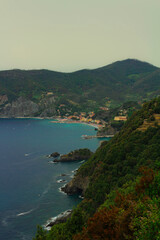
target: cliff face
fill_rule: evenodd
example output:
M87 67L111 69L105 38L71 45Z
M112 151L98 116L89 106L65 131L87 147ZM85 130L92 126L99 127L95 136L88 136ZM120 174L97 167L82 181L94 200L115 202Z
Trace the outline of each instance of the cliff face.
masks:
M108 126L102 129L98 130L97 135L98 136L114 135L118 132L117 129L114 128L110 125L108 125Z
M91 112L94 110L97 112L98 118L106 121L110 120L110 115L112 115L112 111L102 109L106 108L106 104L111 104L111 106L119 105L132 100L141 101L151 98L160 94L160 69L149 64L132 59L128 59L124 61L120 61L101 68L90 70L82 70L71 73L63 73L46 70L19 70L17 69L5 71L0 71L0 97L6 95L12 106L13 99L16 100L21 96L22 96L38 104L40 111L38 110L34 116L51 117L55 115L55 107L50 103L50 107L45 110L41 105L41 101L44 97L45 99L53 95L56 99L56 103L52 104L56 105L57 113L56 115L63 115L78 112ZM33 109L25 111L21 111L17 114L17 110L10 110L10 104L5 110L1 103L6 104L5 99L0 100L0 108L3 108L3 115L1 112L1 116L11 116L16 117L17 115L24 116L34 113ZM99 111L102 106L101 112Z
M62 186L62 191L63 191L68 194L70 195L75 194L82 194L80 195L84 196L84 194L89 184L89 177L87 176L85 177L80 174L77 174L70 182L63 187Z
M37 112L38 112L39 108L38 105L30 100L28 100L22 97L19 97L17 100L11 103L7 103L1 110L0 115L2 117L23 117L33 115Z
M55 97L53 96L45 98L44 98L39 102L40 116L41 117L48 117L46 116L50 117L56 115L55 104Z
M5 104L8 100L8 99L7 95L0 95L0 105L1 105Z
M9 118L16 117L25 117L32 116L30 117L36 116L45 117L50 116L54 116L55 114L55 108L54 104L55 100L54 97L47 98L42 100L38 103L36 103L23 97L20 97L16 100L10 103L8 103L8 99L6 95L2 96L0 96L0 101L1 105L0 112L0 117L5 117Z
M89 184L89 176L85 176L78 172L77 172L73 179L67 184L63 187L62 186L62 190L66 193L70 195L75 194L79 194L83 196ZM54 160L55 162L57 161L64 162L68 161L85 160L83 159L88 160L93 154L89 149L85 148L86 149L79 149L69 153L69 154L64 155L63 154L59 160Z

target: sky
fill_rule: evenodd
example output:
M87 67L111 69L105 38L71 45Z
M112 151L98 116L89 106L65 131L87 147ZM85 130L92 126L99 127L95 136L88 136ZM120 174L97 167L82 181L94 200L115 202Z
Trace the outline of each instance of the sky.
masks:
M0 65L0 70L13 69L47 69L64 72L70 72L82 69L92 69L107 65L113 62L129 58L133 58L148 62L156 66L160 67L160 0L0 0L0 54L1 58Z

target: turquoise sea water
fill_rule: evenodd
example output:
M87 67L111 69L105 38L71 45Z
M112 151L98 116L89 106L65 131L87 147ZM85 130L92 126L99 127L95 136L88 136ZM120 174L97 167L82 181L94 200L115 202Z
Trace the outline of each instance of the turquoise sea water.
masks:
M85 140L80 137L83 135L95 135L95 131L93 127L87 125L77 124L69 124L51 123L51 120L25 119L0 119L0 239L5 240L31 240L35 233L37 224L43 225L51 218L68 209L72 208L80 202L80 198L77 196L68 196L60 192L59 188L65 184L56 182L61 179L69 181L73 175L73 171L81 165L81 162L63 163L54 164L47 162L51 160L45 156L51 153L57 151L63 154L75 149L86 147L94 151L98 146L100 140L96 139ZM66 174L66 176L61 176L61 174Z

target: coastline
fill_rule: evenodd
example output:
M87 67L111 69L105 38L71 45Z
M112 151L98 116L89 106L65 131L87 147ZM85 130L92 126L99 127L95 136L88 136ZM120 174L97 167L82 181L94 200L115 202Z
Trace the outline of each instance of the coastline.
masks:
M39 218L38 220L37 212L30 212L30 215L24 215L24 216L20 213L27 213L30 208L18 211L21 215L17 216L16 222L20 221L19 226L16 225L17 230L18 228L28 223L29 224L26 219L30 219L35 215L38 223L39 220L39 223L43 228L48 229L58 222L59 221L64 223L71 214L69 213L66 217L66 213L69 211L66 209L74 209L75 204L79 204L79 200L80 202L82 200L80 196L75 199L71 197L68 197L66 193L62 190L62 187L72 180L73 174L76 174L72 172L72 174L67 178L61 178L66 180L68 182L60 182L62 183L57 182L56 183L57 179L56 177L54 183L57 187L55 188L57 196L56 200L57 202L57 199L63 199L63 203L59 206L57 207L58 211L54 211L55 206L52 207L52 203L47 206L52 210L53 213L49 214L47 209L46 213L42 208L44 216L45 221L40 222ZM49 118L35 117L30 116L26 117L21 117L7 118L3 120L2 121L11 123L12 119L14 120L17 125L17 129L18 129L19 123L31 122L31 126L34 121L38 123L39 129L41 129L41 123L42 125L42 129L46 124L50 125L49 130L53 128L57 128L57 129L61 128L63 134L63 128L67 130L71 128L73 123L73 127L74 131L78 131L79 133L79 129L83 128L83 129L82 133L78 135L78 138L80 142L79 144L87 144L79 137L83 134L96 134L96 131L93 129L98 128L98 126L92 123L88 123L79 121L69 121L69 120L64 122L64 126L59 124L51 125L51 123L61 122L63 120L51 117L53 118ZM48 194L48 192L50 193L52 189L51 187L47 188L42 192L41 195L38 195L38 199L43 199L43 196L45 196L44 200L46 199L45 198L50 200L50 194ZM51 165L51 170L52 168L55 172L55 169L59 169L57 164L53 168ZM71 164L64 164L64 166L66 165L70 165L69 169L71 168L73 163ZM54 142L58 141L56 140L57 136L55 137L53 142ZM71 124L66 129L67 124ZM76 165L74 169L78 167L79 168L80 167ZM74 125L74 123L79 124L81 125ZM66 174L67 170L63 170ZM44 125L41 120L44 120ZM61 169L61 164L59 164L60 169ZM62 198L61 195L59 198L59 194L62 194ZM50 186L50 183L47 185L45 186ZM66 198L66 203L64 204L65 200ZM53 202L48 200L47 200L49 202ZM54 143L53 143L53 147L54 147ZM66 144L62 144L62 146L64 145ZM25 159L28 161L26 157ZM28 150L27 152L24 153L28 153ZM40 165L42 164L37 163ZM44 165L48 165L48 162L47 164ZM61 171L62 174L62 170L59 171ZM91 127L86 127L89 126ZM48 135L47 138L48 140ZM50 217L45 217L48 216Z
M55 118L55 121L51 121L51 123L61 123L74 124L72 123L80 124L84 124L95 128L98 129L102 126L101 125L94 123L89 123L81 121L71 120L60 118Z
M4 116L0 116L0 119L38 119L42 120L47 119L55 119L53 118L48 118L46 117L47 118L37 117L31 117L33 116L24 117L18 116L20 117L10 117Z
M45 120L43 117L39 120L30 120L29 117L25 118L13 118L13 126L15 123L17 134L13 130L13 137L19 140L15 140L16 144L16 148L15 148L13 139L9 137L8 141L10 147L13 141L13 153L19 151L19 143L23 142L21 138L19 138L19 132L21 135L23 128L25 137L26 131L22 126L26 126L26 122L32 122L27 129L27 135L29 129L29 136L35 136L29 138L33 140L28 142L28 138L23 137L24 143L29 143L29 148L22 149L22 154L18 155L18 157L14 157L15 161L14 169L11 164L7 164L13 169L20 174L22 178L28 179L28 174L22 174L23 169L32 173L29 177L33 181L26 181L27 185L21 188L22 190L26 188L31 184L31 193L28 194L29 190L24 192L27 193L26 202L22 200L22 205L16 209L15 218L8 218L9 226L4 229L4 235L7 235L7 231L11 231L12 225L18 231L24 230L24 234L32 232L35 222L42 226L49 219L60 214L61 213L73 208L82 200L78 197L69 197L58 188L67 183L63 182L57 182L57 180L64 179L68 182L70 181L74 170L78 168L80 164L78 163L64 164L62 167L62 164L52 166L48 164L48 159L45 157L47 153L59 147L60 147L61 151L65 153L66 149L70 149L70 146L74 146L75 136L77 140L77 147L72 149L83 148L84 145L88 144L81 141L80 136L85 132L87 134L94 131L94 129L80 125L74 125L73 130L77 133L73 135L72 140L68 140L68 134L64 134L64 137L61 138L59 133L54 135L54 130L56 127L58 133L60 127L61 128L60 133L63 134L65 130L68 133L72 127L72 123L67 129L65 126L57 124L51 125L51 120ZM1 120L10 127L4 128L2 123L0 128L3 129L4 134L1 134L1 139L6 131L10 132L13 128L12 123L12 118ZM40 146L38 143L38 150L34 151L33 146L34 141L39 143L39 139L42 135L43 142ZM39 177L37 179L36 190L32 193L32 187L35 189L32 183L36 183L35 172L38 170ZM23 182L17 173L13 175L17 178L18 176L18 184L23 185ZM40 206L39 209L29 213L30 209L34 209L34 204ZM33 193L33 206L29 204L31 194ZM11 199L6 198L8 202L13 200L16 201L16 198L12 197ZM22 168L21 158L27 168ZM24 200L23 195L19 195L19 199ZM92 146L97 147L98 143L96 141ZM62 173L68 175L67 177L61 177ZM41 134L41 128L46 134L44 135ZM35 161L35 152L38 160ZM8 180L3 181L9 185ZM31 153L27 157L23 154L26 154ZM41 179L42 184L39 184L39 179ZM43 214L39 217L39 211ZM7 159L12 162L9 156ZM2 157L1 165L4 162ZM50 127L46 128L46 125L50 125ZM27 205L23 209L23 204ZM15 239L19 239L16 234ZM56 143L61 142L60 146ZM41 123L43 119L45 124ZM23 229L26 224L27 228ZM13 195L15 191L13 187ZM2 142L5 146L5 141ZM36 123L37 128L34 127ZM19 121L21 126L19 127ZM5 135L9 136L11 135L7 134ZM15 211L14 207L12 211ZM7 216L10 216L10 212ZM31 222L33 217L33 223ZM19 189L18 187L16 194ZM36 135L36 133L40 133Z
M71 119L56 117L55 115L55 118L51 117L35 117L29 116L27 117L12 117L14 118L8 117L0 117L0 119L27 119L44 120L51 120L48 122L53 123L57 123L74 124L79 124L86 125L92 127L96 130L100 130L103 126L102 124L98 124L90 122L86 122L78 120L69 120ZM115 135L105 135L97 136L97 134L95 135L82 135L82 138L85 139L102 138L111 138Z
M102 125L94 123L89 123L82 121L73 120L69 120L64 118L57 118L56 115L54 119L54 117L35 117L31 116L25 117L17 116L19 117L11 117L3 116L5 117L0 116L0 119L30 119L45 120L52 120L49 122L54 123L64 123L71 124L75 123L78 124L82 124L87 125L93 127L98 130L102 127Z
M102 126L102 125L94 123L90 123L89 121L89 123L81 121L74 120L70 120L65 118L59 118L58 116L58 119L55 115L55 117L34 117L30 116L26 117L6 117L8 116L1 117L0 115L0 119L30 119L45 120L51 120L51 123L65 123L70 124L74 123L83 124L96 128L98 131Z

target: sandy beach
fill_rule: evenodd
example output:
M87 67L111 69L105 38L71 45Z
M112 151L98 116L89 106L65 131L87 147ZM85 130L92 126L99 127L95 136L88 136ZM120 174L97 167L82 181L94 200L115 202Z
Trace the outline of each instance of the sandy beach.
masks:
M51 123L65 123L70 124L77 123L75 124L79 123L77 124L83 124L91 126L97 129L98 129L102 126L94 123L88 123L81 121L72 120L64 119L55 119L55 121L51 121Z

